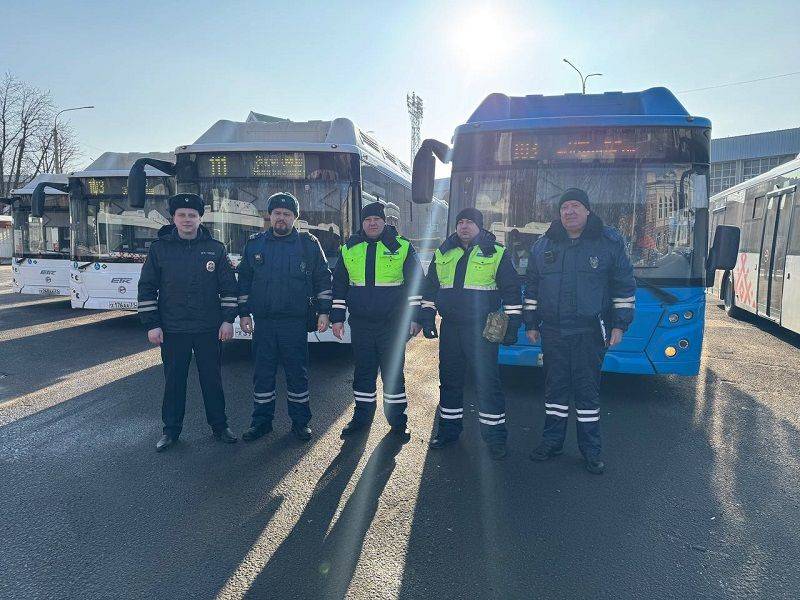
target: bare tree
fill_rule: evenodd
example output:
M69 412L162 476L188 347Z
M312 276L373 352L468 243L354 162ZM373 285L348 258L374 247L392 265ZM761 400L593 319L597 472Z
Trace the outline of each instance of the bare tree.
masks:
M58 124L58 145L59 165L55 165L55 156L53 140L54 117L56 110L49 91L42 91L22 81L7 72L0 81L0 197L7 196L10 190L20 187L42 172L58 171L62 172L79 157L78 145L73 131L66 119Z

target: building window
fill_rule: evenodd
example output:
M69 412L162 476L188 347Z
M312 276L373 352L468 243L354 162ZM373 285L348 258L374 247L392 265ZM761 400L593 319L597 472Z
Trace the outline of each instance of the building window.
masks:
M780 157L776 156L772 157L763 157L744 161L743 176L743 180L749 179L766 172L778 166L781 162Z
M715 194L736 184L735 170L735 161L727 161L725 162L713 163L710 170L711 188L711 195Z

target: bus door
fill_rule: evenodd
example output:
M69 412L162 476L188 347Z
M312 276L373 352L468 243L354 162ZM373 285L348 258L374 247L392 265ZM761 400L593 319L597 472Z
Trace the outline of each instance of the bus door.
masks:
M764 222L764 230L759 265L758 300L758 314L774 320L780 320L781 303L788 237L788 231L795 188L778 190L770 193L765 199L767 203Z

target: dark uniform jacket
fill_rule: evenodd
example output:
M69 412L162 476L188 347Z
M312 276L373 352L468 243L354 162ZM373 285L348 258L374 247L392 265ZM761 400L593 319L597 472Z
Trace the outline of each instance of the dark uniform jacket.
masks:
M533 245L526 275L524 314L526 330L538 329L542 326L558 328L568 310L571 323L575 318L582 324L602 322L603 326L627 330L634 317L636 285L631 264L626 253L624 241L617 231L604 225L600 218L590 212L586 228L576 241L571 241L560 220L553 221L547 232ZM567 297L574 300L574 305L569 307L562 306L565 296L562 287L567 276L574 277L574 293L570 292ZM564 261L567 251L574 252L569 261Z
M138 311L142 324L149 330L160 326L165 332L180 333L203 333L217 331L223 321L233 323L237 313L237 282L224 245L213 238L207 229L201 225L196 239L186 240L180 238L174 225L167 225L160 229L157 240L151 244L146 261L143 265L138 285Z
M373 322L388 322L405 318L411 321L417 321L419 308L421 301L421 287L424 277L424 272L413 245L409 245L409 250L403 266L403 278L404 282L403 286L383 287L375 285L375 258L378 240L382 242L389 251L395 252L401 247L397 239L401 237L393 226L386 225L379 239L371 242L361 229L346 241L347 248L351 248L365 241L368 245L366 259L366 281L364 286L351 286L349 274L344 260L340 258L337 262L333 276L333 290L334 306L331 313L331 323L341 323L345 321L346 310L349 310L351 320Z
M436 268L435 260L429 265L423 297L422 322L429 326L433 326L437 309L442 318L454 323L475 325L483 328L489 313L498 311L501 304L506 306L509 319L507 332L517 332L521 323L521 299L520 278L514 267L508 252L505 251L499 263L495 276L497 289L489 291L483 290L464 289L464 283L469 257L476 244L484 256L490 256L503 246L496 241L496 237L489 231L481 230L464 253L457 264L452 288L441 288ZM438 250L444 254L462 244L456 233L448 237Z
M238 269L239 279L239 315L244 316L279 318L306 318L310 298L316 298L316 309L319 314L329 314L331 303L331 275L325 255L316 237L306 232L300 233L295 229L287 236L276 236L271 229L251 236L245 246Z

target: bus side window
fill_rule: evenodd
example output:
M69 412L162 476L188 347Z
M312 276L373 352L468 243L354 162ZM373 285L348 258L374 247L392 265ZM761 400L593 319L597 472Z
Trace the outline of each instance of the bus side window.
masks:
M800 204L798 201L798 195L795 193L795 202L793 203L792 220L790 227L788 249L787 254L792 255L800 255Z

